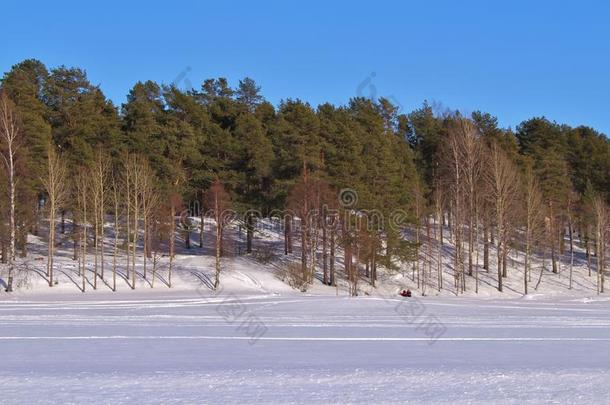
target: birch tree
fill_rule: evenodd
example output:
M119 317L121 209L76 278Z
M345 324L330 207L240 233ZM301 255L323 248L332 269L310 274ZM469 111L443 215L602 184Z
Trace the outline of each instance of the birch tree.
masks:
M538 242L541 237L543 237L545 231L544 216L544 210L545 206L542 194L540 190L538 181L531 167L527 167L524 176L524 199L525 229L524 274L524 294L528 295L528 283L531 278L531 255L533 245Z
M447 174L447 182L450 192L450 216L451 228L454 239L454 258L453 262L454 270L454 282L457 294L465 290L463 247L463 237L465 193L464 190L465 159L464 146L472 125L467 120L457 117L450 120L447 139L442 156L444 157L443 163Z
M491 144L486 175L489 196L494 210L497 230L497 259L498 281L498 291L503 292L503 278L505 273L506 261L512 229L512 220L511 216L515 213L519 191L519 184L518 173L514 165L496 142Z
M464 178L465 199L467 203L468 223L468 275L473 276L473 258L475 247L476 237L478 230L478 197L483 168L483 146L478 132L471 120L462 120L461 125L463 144L462 142Z
M569 193L566 211L566 217L568 224L568 228L570 248L569 278L569 289L572 289L573 281L574 254L574 233L575 211L576 207L579 202L579 195L573 190Z
M117 174L114 170L111 174L111 190L112 202L114 217L114 230L113 257L112 271L113 283L113 291L116 291L117 263L119 248L119 235L121 231L120 223L121 209L120 185Z
M149 165L144 165L141 170L140 183L140 190L142 206L143 227L144 235L143 276L147 280L147 260L151 255L151 243L152 233L155 228L151 223L155 220L155 213L157 212L160 201L159 197L159 193L157 189L157 180L155 175Z
M420 268L421 249L421 224L424 219L428 220L424 186L422 179L418 177L414 183L412 192L413 198L412 205L412 209L415 215L415 241L417 253L416 252L413 270L413 280L416 279L418 288L420 287L422 280Z
M58 211L64 208L64 205L67 201L68 194L67 177L67 166L62 155L58 153L54 145L49 144L47 151L47 172L46 176L40 180L44 187L48 197L47 203L48 207L49 222L48 231L48 247L47 276L50 288L53 286L55 241L56 228L55 224Z
M99 149L90 171L90 185L93 205L92 209L93 213L94 251L94 275L93 288L97 290L97 282L98 276L104 279L104 235L105 237L104 227L108 196L108 179L110 166L108 158L103 153Z
M172 286L172 274L173 266L175 255L175 244L176 222L177 209L181 206L182 202L180 196L177 192L172 192L169 197L170 201L169 220L169 235L168 248L169 252L168 281L168 287L171 288Z
M219 179L216 179L208 191L208 205L213 208L213 213L216 224L215 255L215 277L214 288L217 289L220 285L221 264L222 248L224 228L226 217L226 212L229 202L229 197L222 184Z
M437 180L437 183L433 195L435 218L436 246L437 282L437 288L439 292L443 287L442 261L443 241L443 235L442 231L443 223L443 194Z
M0 89L0 131L1 153L5 166L8 181L9 213L9 238L8 267L8 282L7 291L12 291L12 287L14 264L16 253L16 180L16 166L18 154L22 143L20 126L13 103L4 91Z
M89 196L89 175L84 168L80 168L77 172L75 180L76 208L74 216L79 226L74 228L76 250L80 251L77 256L78 260L79 275L81 278L81 289L84 293L86 289L87 248L87 214L90 209L88 204Z
M597 271L597 293L604 293L605 271L605 262L606 240L608 229L608 211L607 204L601 196L598 195L593 198L593 205L595 218L596 238Z
M140 237L140 222L143 218L145 204L143 201L144 196L143 191L147 186L146 185L151 172L150 166L147 159L139 155L126 155L124 165L125 169L124 184L127 215L126 221L127 225L127 242L126 246L127 254L127 263L128 267L127 274L129 279L129 265L131 268L131 288L135 290L136 284L136 270L137 248Z

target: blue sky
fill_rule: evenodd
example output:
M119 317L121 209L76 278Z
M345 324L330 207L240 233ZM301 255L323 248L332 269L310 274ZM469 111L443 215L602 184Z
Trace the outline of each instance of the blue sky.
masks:
M304 99L315 105L322 102L345 103L354 95L385 96L399 103L405 113L417 107L425 100L467 112L480 109L496 115L503 126L514 126L528 117L544 115L553 120L571 125L586 124L610 135L610 22L610 5L603 1L562 2L558 1L370 1L274 1L156 2L118 1L88 2L50 1L31 2L4 0L1 5L0 70L4 72L24 58L38 58L50 67L62 64L84 68L91 79L118 105L124 102L127 92L136 81L150 79L167 84L181 77L180 86L198 86L206 78L224 76L233 84L245 76L253 77L262 87L264 96L274 104L287 97Z

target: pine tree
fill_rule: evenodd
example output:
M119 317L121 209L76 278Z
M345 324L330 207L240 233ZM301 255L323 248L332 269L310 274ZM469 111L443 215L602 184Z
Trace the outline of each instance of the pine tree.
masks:
M566 211L567 199L568 194L572 188L568 171L568 167L566 159L565 129L543 118L534 118L523 123L518 127L517 136L521 152L527 156L533 157L534 165L534 172L540 180L540 186L545 200L550 220L549 224L551 253L553 272L558 274L557 249L563 245L563 225L562 218Z
M236 194L242 211L246 212L245 217L247 236L247 244L246 249L247 253L252 253L252 248L255 216L253 211L261 212L264 205L268 206L271 178L271 163L273 159L273 147L271 142L257 118L253 114L245 113L238 117L233 135L241 147L240 160L236 170L239 174L239 180L236 186Z

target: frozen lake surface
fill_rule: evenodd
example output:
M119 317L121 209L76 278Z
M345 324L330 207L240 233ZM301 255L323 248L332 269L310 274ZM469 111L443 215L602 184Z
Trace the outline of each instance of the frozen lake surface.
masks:
M114 296L110 293L87 296L59 295L17 297L0 303L0 317L2 403L262 403L466 403L480 401L498 403L603 403L608 402L610 369L610 300L557 298L553 300L446 298L395 299L289 295L236 295L200 296L195 291Z

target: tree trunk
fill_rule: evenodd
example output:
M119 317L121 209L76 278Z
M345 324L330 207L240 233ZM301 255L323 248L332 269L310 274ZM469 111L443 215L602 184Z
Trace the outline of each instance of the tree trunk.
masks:
M525 249L527 249L525 256L524 265L524 295L528 295L528 277L530 272L529 265L530 267L529 258L529 246Z
M327 238L327 234L326 223L325 218L323 218L322 229L322 247L323 269L323 282L325 285L329 285L328 274L328 259L327 242L328 244Z
M246 253L251 254L252 252L253 237L254 229L254 219L252 214L248 212L246 220Z
M87 200L86 190L83 190L84 195L83 196L83 216L82 229L83 227L82 234L82 252L81 259L83 264L82 277L82 288L84 293L86 287L85 282L86 284L86 272L87 250L87 208L86 204Z
M500 242L498 245L497 259L498 279L498 291L502 292L503 291L503 287L502 264L502 247Z
M53 266L55 239L55 202L51 200L50 205L50 213L49 224L48 258L47 276L49 280L49 286L52 287L53 285Z
M586 254L587 262L588 276L590 277L592 273L591 272L591 257L590 244L588 231L587 229L584 240Z
M65 210L62 209L61 212L61 234L65 234Z
M93 243L94 255L94 274L93 289L95 290L97 289L98 267L98 254L99 238L98 231L99 227L98 218L98 207L99 201L94 201L94 214L93 233L94 239Z
M371 282L373 287L377 286L376 285L377 277L377 264L376 257L377 257L376 253L376 248L373 248L373 250L371 260Z
M172 284L171 278L172 274L174 257L175 253L175 224L176 208L174 203L172 200L170 207L170 220L169 243L169 258L168 281L168 288L171 288Z
M329 251L330 249L329 267L330 285L335 286L336 286L335 267L335 232L334 228L331 228L330 237L330 244Z
M428 269L427 274L424 266L424 272L422 280L422 295L425 295L426 284L428 283L428 277L432 272L432 255L433 257L432 246L431 230L430 221L430 217L426 217L426 226L427 248L427 257Z
M189 230L185 230L184 233L185 247L186 249L190 249L191 247L190 235L190 231Z
M474 223L474 219L476 216L474 205L474 192L475 191L471 190L470 202L469 223L469 242L468 240L469 245L469 249L468 254L469 254L468 261L468 275L473 277L473 265L474 243L475 230Z
M215 194L215 209L216 229L215 270L215 278L214 289L217 290L220 284L221 260L222 230L222 220L220 210L220 205L219 198L218 194Z
M556 258L555 246L555 242L553 241L552 240L551 252L552 268L552 272L556 274L558 273L557 263Z
M565 253L565 225L563 221L560 223L558 235L560 254L562 257Z
M16 234L15 211L15 181L14 177L15 173L13 143L9 140L8 145L9 192L9 213L10 234L9 247L9 261L7 291L12 292L14 261L16 257Z
M137 176L134 178L133 203L134 208L133 211L133 227L132 250L131 254L132 256L132 283L131 288L134 289L136 288L136 261L137 245L139 237L139 206L140 202L138 196L138 189L136 188L139 183Z
M345 254L344 261L345 261L344 266L346 276L350 284L350 294L352 294L354 290L353 288L352 271L352 250L351 241L346 240L344 248L344 256Z
M284 216L284 247L285 255L291 254L292 252L292 218L288 216Z
M119 215L118 198L115 194L114 207L114 235L113 268L113 291L116 292L116 287L117 265L118 246L119 226Z
M301 222L301 262L302 282L306 282L308 278L307 275L307 252L308 246L307 233L307 229L306 231L307 225L302 217Z
M144 219L143 228L143 252L144 250L143 259L143 276L144 280L147 280L147 260L149 256L149 241L148 237L149 233L149 229L148 218L145 212L143 218Z
M201 208L200 215L200 221L199 240L199 247L202 248L203 248L204 239L204 235L205 217L203 208Z
M99 244L100 252L100 275L101 279L104 279L104 236L105 238L104 229L104 209L102 206L102 210L100 213L100 240Z
M416 241L416 252L415 265L413 268L413 281L417 276L417 287L420 288L420 231L420 218L416 213L416 227L415 231Z
M438 291L441 291L443 278L442 275L442 259L443 237L442 235L443 229L444 216L440 207L437 210L437 216L436 220L437 230L437 287Z
M126 263L126 279L129 280L130 272L130 253L131 231L131 212L130 208L131 202L131 185L130 187L131 181L129 178L129 173L127 173L125 184L126 210L126 239L125 243Z
M568 231L570 234L570 291L572 288L572 271L574 267L574 236L572 230L572 223L571 220L568 226Z
M487 221L485 221L483 227L484 248L483 255L483 268L487 271L485 272L489 273L489 248L490 244L489 239L489 227L487 223Z

